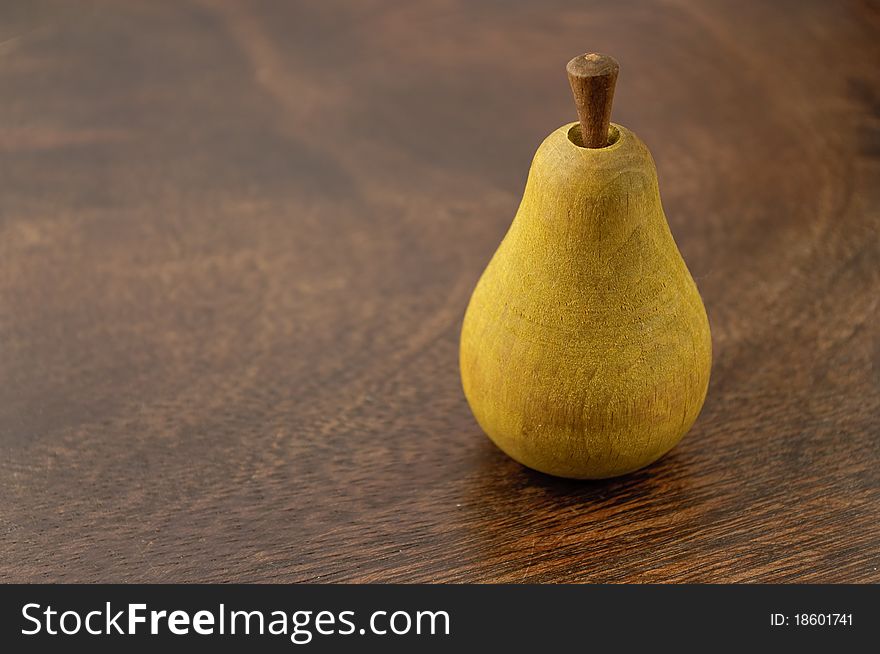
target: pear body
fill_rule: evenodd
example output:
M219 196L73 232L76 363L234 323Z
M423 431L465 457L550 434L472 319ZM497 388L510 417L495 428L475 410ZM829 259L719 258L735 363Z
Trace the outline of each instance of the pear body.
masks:
M612 124L612 145L599 149L580 148L576 123L556 130L541 144L534 158L521 204L507 234L475 287L462 325L460 364L464 393L480 426L498 447L520 463L545 473L570 478L603 478L624 474L650 464L671 449L693 425L705 400L711 365L711 339L706 312L696 287L672 237L661 205L655 166L647 147L629 130Z

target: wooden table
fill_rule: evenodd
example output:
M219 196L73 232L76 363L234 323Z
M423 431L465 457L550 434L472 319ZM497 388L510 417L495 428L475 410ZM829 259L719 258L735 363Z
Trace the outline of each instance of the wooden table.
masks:
M880 581L880 378L878 372L880 149L880 18L871 3L743 3L719 3L238 3L18 3L0 10L0 579L7 581L615 582ZM609 52L622 62L613 118L637 132L653 151L670 226L705 300L714 337L714 368L707 402L691 434L659 463L622 479L589 483L554 479L522 468L496 449L475 424L460 388L457 353L460 322L472 288L515 213L532 154L545 135L575 118L564 66L585 49Z

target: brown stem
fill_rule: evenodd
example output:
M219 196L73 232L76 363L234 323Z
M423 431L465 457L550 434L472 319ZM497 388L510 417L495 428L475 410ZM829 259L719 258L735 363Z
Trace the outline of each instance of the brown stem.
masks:
M608 143L608 134L614 91L619 69L619 65L615 59L607 55L590 53L573 58L566 66L581 126L584 148L604 148Z

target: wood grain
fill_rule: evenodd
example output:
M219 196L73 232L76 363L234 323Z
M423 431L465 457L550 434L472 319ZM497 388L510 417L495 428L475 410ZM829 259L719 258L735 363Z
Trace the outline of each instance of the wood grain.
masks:
M880 581L880 380L876 371L880 250L880 89L877 9L868 3L405 3L92 3L78 6L40 1L0 7L0 579L6 581L487 581L491 582ZM615 97L615 120L636 132L652 149L669 224L702 293L712 325L714 362L707 402L693 430L667 457L643 471L610 482L568 482L529 472L495 449L474 422L461 391L457 365L458 330L470 292L516 211L531 157L544 135L572 118L571 95L560 70L574 51L612 51L624 70Z

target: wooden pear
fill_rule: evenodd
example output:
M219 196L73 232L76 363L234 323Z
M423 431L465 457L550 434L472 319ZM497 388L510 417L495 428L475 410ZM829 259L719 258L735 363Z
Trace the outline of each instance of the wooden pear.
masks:
M464 391L477 422L498 447L520 463L549 474L573 478L604 478L628 473L653 462L672 448L693 425L705 399L711 366L711 340L707 317L699 293L672 237L661 205L655 166L647 148L632 131L607 123L618 68L611 57L587 54L569 62L569 75L582 121L558 128L537 148L520 207L506 235L475 288L462 325L460 363Z

